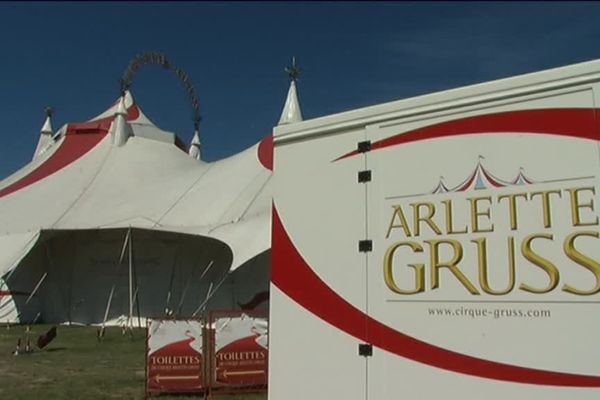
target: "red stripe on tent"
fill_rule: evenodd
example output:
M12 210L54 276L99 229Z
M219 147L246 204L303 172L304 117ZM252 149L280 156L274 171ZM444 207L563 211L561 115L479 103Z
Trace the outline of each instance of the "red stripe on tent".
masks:
M106 135L110 129L110 125L114 117L109 117L99 120L90 122L68 125L65 138L59 149L47 160L36 169L21 179L6 187L0 191L0 198L8 195L37 182L51 175L77 160L88 152L98 144ZM134 105L128 109L128 120L134 120L138 118L140 114L138 107Z
M547 134L573 137L592 140L600 140L598 129L595 118L595 109L553 109L527 110L477 116L460 119L429 126L406 132L372 143L371 150L377 150L398 145L417 141L462 135L503 133L508 134ZM359 154L356 149L334 160L336 161Z
M346 301L317 276L294 246L284 227L275 207L273 207L273 248L272 283L298 304L318 317L339 329L363 341L369 342L375 346L394 354L428 365L446 370L484 378L521 383L554 386L579 387L600 387L600 377L596 376L580 375L526 368L472 357L429 344L395 330L370 317Z
M67 133L64 141L60 147L49 159L28 175L16 182L0 191L0 198L10 194L39 181L58 171L78 159L94 147L101 139L105 137L106 132L93 134L89 133L79 135Z
M0 297L7 296L18 296L16 295L23 296L28 296L31 294L26 292L12 291L4 291L0 290Z
M269 135L262 140L259 145L258 150L258 156L259 160L263 166L269 170L273 171L273 136Z
M135 104L134 104L126 111L128 112L127 119L129 121L134 121L139 118L140 114L140 111L137 105Z

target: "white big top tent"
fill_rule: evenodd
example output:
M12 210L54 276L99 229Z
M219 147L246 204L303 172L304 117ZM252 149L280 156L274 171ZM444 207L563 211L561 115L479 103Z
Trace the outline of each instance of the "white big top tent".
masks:
M49 114L41 131L39 142L32 161L0 183L0 322L108 324L126 320L134 324L148 317L176 316L181 317L200 316L207 309L265 308L268 304L270 248L272 141L270 136L244 151L226 159L210 163L201 161L198 131L187 150L174 133L161 130L146 117L128 91L113 106L98 116L84 123L67 124L54 134ZM302 119L293 82L279 123L290 123Z

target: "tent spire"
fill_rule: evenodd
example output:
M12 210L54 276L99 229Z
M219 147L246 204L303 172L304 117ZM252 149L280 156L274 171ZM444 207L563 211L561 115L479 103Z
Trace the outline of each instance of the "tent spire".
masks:
M51 143L53 134L54 134L51 121L51 117L53 113L53 107L46 107L45 111L46 115L46 118L40 132L40 137L35 151L33 159L34 159L44 152L47 146Z
M285 68L286 71L290 80L290 85L285 103L278 125L288 124L298 122L303 120L302 114L296 88L296 82L298 79L301 69L297 66L295 57L293 57L291 66Z
M188 152L189 155L193 158L197 160L201 160L201 144L199 136L199 127L197 123L195 123L194 135L191 142Z
M120 147L124 145L127 141L129 136L132 136L132 131L130 126L127 121L127 110L125 104L125 99L126 95L125 93L119 98L119 103L117 109L115 113L115 117L111 127L112 141L113 145Z

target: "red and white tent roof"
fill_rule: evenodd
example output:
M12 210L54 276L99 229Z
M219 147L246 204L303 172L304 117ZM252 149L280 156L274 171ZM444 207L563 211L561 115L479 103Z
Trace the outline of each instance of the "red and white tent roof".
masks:
M0 182L0 276L12 269L29 250L42 230L87 229L128 227L187 233L210 237L226 243L233 252L231 271L258 254L270 248L270 229L272 141L270 137L244 151L229 158L211 163L199 162L199 151L191 154L175 134L160 129L149 120L128 92L106 111L86 122L67 124L53 135L49 116L45 122L33 160L17 172ZM199 140L195 134L196 144L199 149Z

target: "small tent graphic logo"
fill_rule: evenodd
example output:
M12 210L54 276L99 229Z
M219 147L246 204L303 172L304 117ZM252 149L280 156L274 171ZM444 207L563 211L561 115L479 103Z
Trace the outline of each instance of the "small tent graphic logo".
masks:
M464 192L472 190L478 190L503 187L529 185L530 184L537 183L525 175L524 169L520 168L516 177L510 180L504 180L497 177L485 168L483 164L484 157L480 155L476 166L469 176L457 185L450 188L445 182L443 176L441 176L437 186L427 194L435 194L453 192Z

